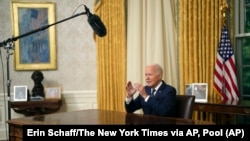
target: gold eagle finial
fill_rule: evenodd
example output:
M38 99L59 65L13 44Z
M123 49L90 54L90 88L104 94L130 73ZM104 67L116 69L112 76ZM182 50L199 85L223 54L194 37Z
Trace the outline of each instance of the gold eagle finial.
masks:
M226 12L228 8L228 5L224 0L220 6L220 8L223 18L222 20L224 25L226 25Z

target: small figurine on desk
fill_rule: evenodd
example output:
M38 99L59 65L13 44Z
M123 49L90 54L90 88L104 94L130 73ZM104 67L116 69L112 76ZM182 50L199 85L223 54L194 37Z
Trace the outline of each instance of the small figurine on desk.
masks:
M39 99L43 100L45 96L44 93L44 88L42 84L42 81L44 77L43 76L42 72L37 70L38 71L34 71L31 77L33 79L34 83L34 88L33 86L31 100Z

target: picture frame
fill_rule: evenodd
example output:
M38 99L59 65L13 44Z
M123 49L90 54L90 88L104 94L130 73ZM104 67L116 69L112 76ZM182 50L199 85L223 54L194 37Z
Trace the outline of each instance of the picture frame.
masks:
M28 101L28 90L27 92L28 88L26 85L21 85L19 86L14 86L14 96L13 100L16 101Z
M186 87L185 94L188 95L194 95L195 97L195 102L207 102L208 96L208 84L206 83L190 83L192 84L187 84Z
M19 37L19 39L15 41L14 58L14 62L15 70L53 70L57 69L56 50L56 43L55 26L48 26L55 23L55 4L50 2L43 3L39 2L40 3L28 2L20 2L12 1L11 5L12 11L12 20L13 32L15 37Z
M59 87L45 87L45 99L61 99L61 88Z

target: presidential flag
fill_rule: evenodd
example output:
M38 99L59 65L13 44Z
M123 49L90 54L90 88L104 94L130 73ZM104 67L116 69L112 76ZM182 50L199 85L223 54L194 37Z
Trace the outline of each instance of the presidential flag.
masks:
M216 60L215 64L214 79L214 87L219 94L221 95L223 101L224 100L238 100L239 98L239 94L237 85L236 70L235 62L235 58L231 45L229 36L228 31L226 26L223 26L222 29L221 36L217 52Z

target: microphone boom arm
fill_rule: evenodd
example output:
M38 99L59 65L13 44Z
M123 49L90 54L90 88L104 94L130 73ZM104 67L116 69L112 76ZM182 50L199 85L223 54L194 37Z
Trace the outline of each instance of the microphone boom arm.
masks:
M81 12L83 13L79 13L67 18L51 24L50 25L46 25L39 28L23 34L16 37L13 37L6 40L2 42L0 42L0 47L5 47L3 46L7 45L7 43L15 41L18 39L29 35L35 33L46 29L49 28L49 27L57 24L68 20L79 16L82 15L87 14L87 12Z
M11 117L11 110L10 106L11 108L10 99L10 85L11 85L10 83L11 81L9 77L10 73L9 72L9 56L13 54L13 53L8 52L10 51L8 50L13 49L13 42L20 38L24 37L29 35L46 29L53 25L56 25L57 24L68 20L79 16L85 14L89 14L86 12L81 12L83 13L74 14L74 15L70 17L54 23L52 24L43 26L39 28L23 34L15 37L10 38L4 41L0 42L0 48L3 47L7 50L7 58L6 56L7 60L7 65L6 63L7 69L7 88L8 104L8 118L10 121Z

